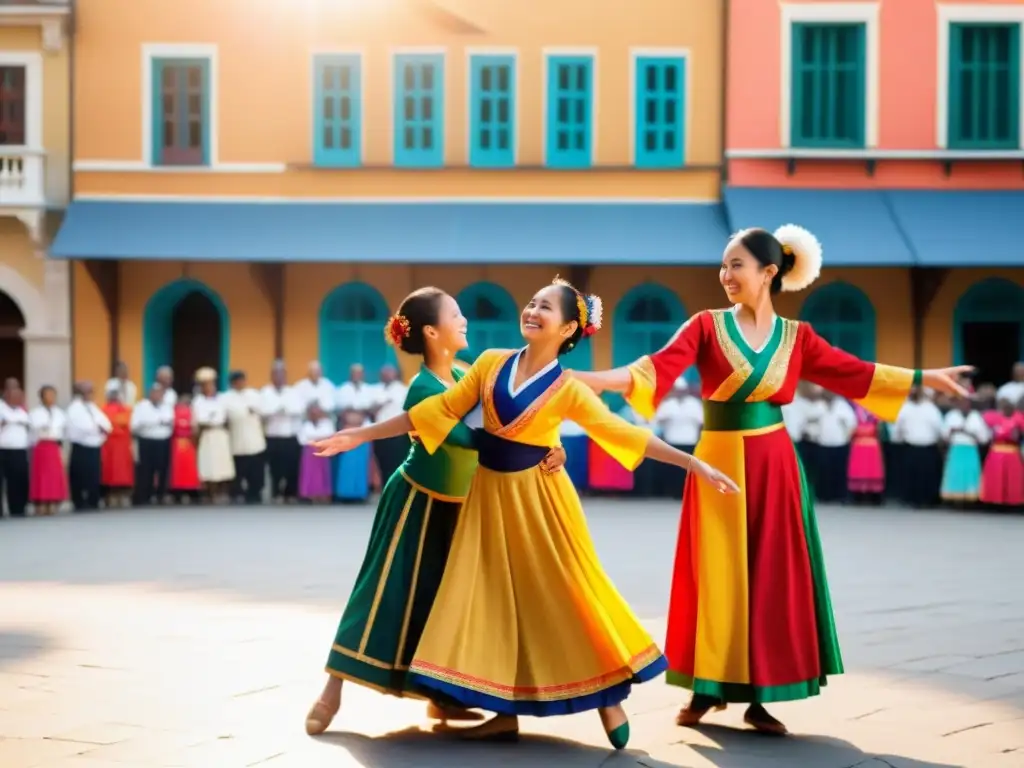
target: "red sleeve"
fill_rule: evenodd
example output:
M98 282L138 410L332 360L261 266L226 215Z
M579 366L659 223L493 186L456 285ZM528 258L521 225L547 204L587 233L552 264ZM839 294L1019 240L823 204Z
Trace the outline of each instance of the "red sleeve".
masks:
M801 378L819 385L839 395L856 402L879 418L888 421L895 421L912 387L920 382L920 371L863 361L849 353L832 346L818 335L809 324L801 322L800 327L802 338Z
M632 382L627 401L639 414L648 419L653 418L654 412L667 393L671 391L678 378L691 366L695 364L704 338L706 312L701 312L687 320L664 347L650 355L641 358L628 366Z

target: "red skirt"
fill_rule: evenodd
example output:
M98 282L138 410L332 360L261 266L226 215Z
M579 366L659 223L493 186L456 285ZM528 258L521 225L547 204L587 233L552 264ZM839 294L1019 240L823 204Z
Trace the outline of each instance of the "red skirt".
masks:
M200 482L198 470L196 445L192 439L185 437L173 437L171 444L171 452L169 490L174 491L196 491L200 489Z
M68 485L63 462L61 447L59 443L47 440L38 442L32 451L30 463L30 479L29 498L32 503L43 504L60 503L68 499Z
M101 485L108 488L130 488L134 487L135 467L130 436L121 437L117 436L108 438L101 448Z

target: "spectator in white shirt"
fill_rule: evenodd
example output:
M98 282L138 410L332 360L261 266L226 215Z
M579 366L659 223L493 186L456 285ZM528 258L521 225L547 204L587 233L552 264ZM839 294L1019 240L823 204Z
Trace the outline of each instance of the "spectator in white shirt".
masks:
M336 389L333 383L323 376L321 364L317 361L311 361L308 366L308 377L295 383L295 390L303 403L303 415L310 404L316 402L321 409L330 416L336 409Z
M663 401L655 413L655 421L664 440L678 449L692 454L699 439L704 420L702 402L693 392L683 377L676 381L673 389ZM665 464L655 464L656 485L655 490L659 497L681 499L686 478L686 470Z
M177 404L178 396L174 386L174 374L173 369L169 366L161 366L157 371L155 376L156 382L162 387L163 395L162 404L172 408Z
M108 379L104 388L104 392L117 391L120 402L129 407L133 407L137 400L137 388L135 383L130 380L128 366L122 361L118 361L114 368L114 374L112 378Z
M288 387L286 372L283 362L276 361L271 371L271 383L262 388L260 411L263 418L267 447L267 456L271 485L271 498L276 502L295 502L298 498L299 473L302 451L298 438L298 433L306 412L306 407L296 387Z
M856 414L851 405L844 399L828 391L823 391L821 397L823 407L818 423L817 438L818 484L816 490L817 498L824 502L839 502L845 500L847 493L847 470L849 459L850 441L857 424Z
M244 372L236 370L229 375L229 390L221 396L226 410L227 422L235 468L235 478L230 492L234 501L251 505L259 504L262 500L265 481L266 440L263 429L260 394L256 389L247 386L247 378Z
M93 387L90 382L78 382L74 388L74 396L67 410L67 438L71 445L69 467L70 495L75 511L92 511L98 509L101 489L101 448L112 428L110 420L95 403Z
M227 425L227 412L221 395L217 390L217 373L213 368L205 367L196 371L195 380L200 390L192 402L193 422L198 430L197 460L199 477L205 487L210 501L221 503L228 501L227 487L236 475Z
M377 395L376 388L366 383L364 368L359 364L353 364L349 370L349 379L338 387L335 397L335 404L338 415L349 410L358 412L362 417L362 424L364 425L370 422L372 415L376 408Z
M373 406L374 420L378 422L385 421L403 412L408 389L399 377L398 371L394 366L386 365L380 369L380 382L373 390L374 401ZM409 454L411 443L407 434L374 442L373 449L384 484L397 471Z
M1024 362L1017 362L1013 367L1011 381L1007 382L998 388L995 397L996 401L1006 400L1018 407L1024 399Z
M980 494L982 467L979 446L987 443L990 439L990 432L981 413L974 409L971 401L967 398L960 398L944 416L943 425L943 439L948 447L945 461L940 495L943 501L959 506L976 503Z
M150 388L146 399L137 404L131 414L130 429L138 444L138 478L136 484L136 505L146 505L167 500L171 450L171 437L174 425L174 415L173 406L166 403L166 391L160 383L154 383Z
M943 417L937 406L926 395L923 389L917 387L912 390L897 419L895 429L902 443L901 456L903 462L901 466L903 499L908 504L916 508L925 508L935 504L939 495L942 467L941 463L940 442L943 437Z
M29 472L28 453L30 425L29 415L24 406L24 393L16 379L8 379L5 384L2 403L0 401L0 479L3 485L3 494L6 498L8 513L13 517L25 517L29 491Z
M819 454L820 450L819 439L821 428L821 420L828 409L823 397L824 390L819 386L806 382L799 382L798 393L802 401L800 405L800 420L802 427L802 438L797 447L804 469L807 481L816 496L819 482L820 466Z
M34 443L30 465L30 499L36 515L53 515L68 498L68 486L63 457L63 444L66 426L66 414L56 405L57 393L54 387L48 385L41 388L39 394L40 404L30 411L31 438Z

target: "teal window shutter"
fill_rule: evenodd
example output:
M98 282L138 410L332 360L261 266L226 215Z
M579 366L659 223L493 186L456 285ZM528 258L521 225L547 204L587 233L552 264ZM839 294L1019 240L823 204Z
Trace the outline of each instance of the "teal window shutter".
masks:
M1020 148L1019 124L1020 116L1020 24L951 24L949 32L948 132L947 141L949 149L1008 150Z
M195 59L152 59L152 136L151 161L153 165L182 166L206 166L210 164L210 66L208 58Z
M523 345L519 324L519 310L512 296L502 287L493 283L479 282L466 287L455 297L468 323L468 348L459 352L458 357L471 364L482 351L489 349L516 349Z
M556 169L582 169L592 166L593 110L593 56L553 56L548 58L546 121L546 166Z
M444 165L444 57L440 54L397 54L394 59L394 165L404 167L438 168Z
M362 161L362 127L361 58L356 54L316 56L314 63L314 164L323 167L358 167Z
M470 64L470 166L481 168L509 168L515 166L516 116L516 60L514 56L473 55Z
M792 29L791 100L791 146L801 148L861 148L865 146L866 122L866 25L862 23L840 24L816 24L794 23Z
M634 108L635 130L635 165L639 168L678 168L684 165L685 131L686 59L681 57L669 58L637 57L635 69L635 103Z

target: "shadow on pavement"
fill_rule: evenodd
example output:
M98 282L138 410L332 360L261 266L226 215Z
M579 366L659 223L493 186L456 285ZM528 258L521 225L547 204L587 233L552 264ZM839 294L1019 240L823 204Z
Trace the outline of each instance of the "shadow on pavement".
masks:
M845 740L817 735L793 735L782 738L767 736L752 731L710 724L702 724L696 728L701 734L718 745L718 749L702 744L686 744L695 752L718 768L745 768L765 761L765 766L816 766L823 768L834 766L860 766L870 768L963 768L959 764L924 761L897 755L867 753ZM661 768L651 763L650 768Z
M450 732L430 732L413 727L376 737L370 737L355 733L328 733L315 738L319 741L343 748L360 764L377 768L409 768L413 766L443 765L447 768L479 768L484 765L523 766L557 766L561 768L591 768L619 766L625 767L647 764L650 760L643 751L631 750L616 753L610 748L604 749L550 736L523 734L516 744L462 742ZM658 768L686 768L681 764L658 762Z
M9 630L0 630L0 670L23 660L44 654L51 648L51 641L48 636L32 632Z

